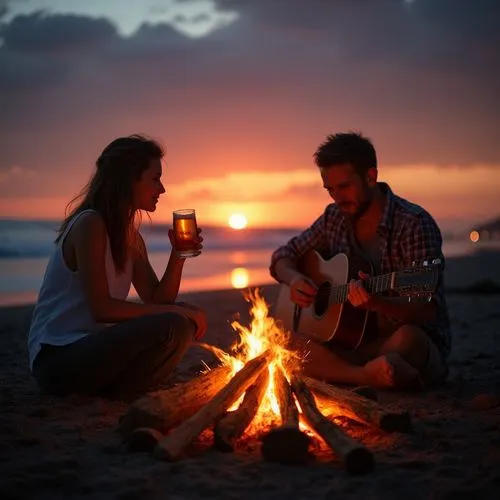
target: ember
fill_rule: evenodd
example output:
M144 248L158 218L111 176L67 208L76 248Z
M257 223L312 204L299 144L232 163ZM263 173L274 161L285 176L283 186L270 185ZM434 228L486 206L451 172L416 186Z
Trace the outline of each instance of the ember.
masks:
M300 372L302 360L298 354L286 349L289 333L283 330L268 313L267 303L256 290L246 296L251 304L251 323L249 329L234 321L231 326L238 334L238 339L227 353L216 347L202 344L220 359L222 365L206 372L195 379L167 390L151 393L136 401L120 421L121 432L129 441L138 431L142 436L146 427L167 434L155 444L154 454L157 459L175 460L201 432L213 425L214 446L221 451L233 451L242 437L255 436L262 439L262 454L266 459L287 463L304 463L308 457L311 436L317 436L328 445L351 473L369 472L373 469L374 461L371 452L351 437L335 423L334 417L344 416L389 432L396 430L406 432L411 431L411 422L408 413L388 413L375 402L353 392L301 376Z

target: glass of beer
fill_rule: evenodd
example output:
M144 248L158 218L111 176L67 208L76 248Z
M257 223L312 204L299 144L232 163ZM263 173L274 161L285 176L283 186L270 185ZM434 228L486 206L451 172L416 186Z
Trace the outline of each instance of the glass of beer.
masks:
M198 248L198 237L196 217L194 209L182 209L173 211L174 246L179 256L183 258L188 258L200 255L201 252Z

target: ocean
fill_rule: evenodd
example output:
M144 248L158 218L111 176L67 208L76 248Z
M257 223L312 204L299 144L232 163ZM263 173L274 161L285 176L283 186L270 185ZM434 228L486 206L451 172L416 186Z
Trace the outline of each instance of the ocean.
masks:
M203 229L204 249L201 255L186 261L180 292L186 292L233 288L243 288L271 283L273 279L269 276L268 267L272 251L280 245L285 243L300 230L296 229L248 229L237 231L227 228L209 227ZM16 220L0 220L0 305L8 305L32 303L36 300L56 233L58 223L54 221ZM149 252L151 264L160 278L166 265L170 250L167 225L145 222L141 228ZM446 258L471 254L480 247L464 236L458 239L445 236L443 250ZM135 290L131 290L131 297L136 296Z

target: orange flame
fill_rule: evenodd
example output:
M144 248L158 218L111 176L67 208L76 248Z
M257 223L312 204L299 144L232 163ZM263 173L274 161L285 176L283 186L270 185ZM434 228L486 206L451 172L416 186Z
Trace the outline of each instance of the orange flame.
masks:
M301 360L299 354L286 348L291 334L279 326L273 317L269 316L269 310L264 298L260 294L259 289L248 292L244 298L251 303L250 314L252 318L249 329L236 321L232 322L231 326L240 336L230 348L230 354L220 350L213 352L225 365L230 366L234 376L248 361L271 349L272 355L269 365L269 383L258 412L252 423L252 431L258 431L275 421L279 415L279 407L274 388L274 373L277 367L281 368L289 380L291 371L299 368ZM240 398L229 410L235 410L241 402Z

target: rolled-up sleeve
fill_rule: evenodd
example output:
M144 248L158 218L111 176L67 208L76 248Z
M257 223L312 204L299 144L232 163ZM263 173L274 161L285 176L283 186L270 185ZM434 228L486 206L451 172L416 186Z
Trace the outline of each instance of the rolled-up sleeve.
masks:
M270 273L275 280L279 281L275 271L276 263L280 260L286 258L296 262L302 256L310 250L315 249L320 253L328 251L328 243L326 219L326 214L324 213L307 229L298 235L292 238L284 245L276 249L271 256Z

